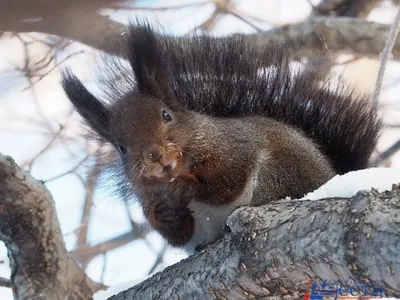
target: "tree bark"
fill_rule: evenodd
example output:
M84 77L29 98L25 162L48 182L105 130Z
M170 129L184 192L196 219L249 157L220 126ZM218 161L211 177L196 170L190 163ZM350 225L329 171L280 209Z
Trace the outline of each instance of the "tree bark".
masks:
M110 298L110 300L147 299L265 299L301 299L307 290L307 281L339 279L343 281L352 279L363 282L369 280L384 281L384 296L400 295L400 186L394 186L391 192L379 193L375 191L359 193L351 199L328 199L316 201L281 201L260 207L246 207L236 210L227 220L232 233L208 248L171 267L130 289Z
M361 192L349 199L327 199L315 201L284 200L258 207L244 207L237 210L229 217L227 223L232 232L227 236L183 261L168 268L136 286L109 298L113 300L130 299L262 299L266 297L273 299L301 299L308 288L307 283L319 280L331 280L384 281L384 296L400 296L400 184L389 192L379 193L375 191ZM16 299L91 299L93 293L104 287L90 280L65 250L51 196L44 186L18 167L11 159L0 155L0 239L5 242L11 262L12 273L11 282Z
M84 300L91 299L94 292L105 287L89 279L84 272L69 255L64 244L51 195L42 183L36 180L16 165L13 160L0 154L0 238L6 245L11 266L11 283L14 295L14 299L19 300L50 300Z
M127 29L124 25L98 13L100 9L106 7L108 3L114 2L109 0L71 0L67 1L47 0L4 0L0 2L0 31L15 32L37 32L49 34L70 39L85 44L94 48L116 54L120 54L118 46L113 48L112 45L118 44L121 40L121 34Z

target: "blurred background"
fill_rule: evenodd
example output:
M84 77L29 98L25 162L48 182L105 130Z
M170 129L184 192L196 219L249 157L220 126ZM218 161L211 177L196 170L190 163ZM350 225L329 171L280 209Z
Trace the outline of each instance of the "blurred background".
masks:
M16 0L0 2L0 153L11 156L37 179L42 180L53 196L67 249L92 279L111 285L139 278L158 271L186 257L182 251L167 246L161 238L147 226L138 203L126 204L113 194L99 173L98 158L99 148L82 138L83 128L78 117L60 87L60 67L70 66L86 84L90 85L94 78L93 73L96 53L102 49L102 41L119 35L122 27L133 17L147 18L151 23L160 24L171 33L190 34L196 31L209 32L216 35L225 35L239 32L250 34L293 23L300 22L319 15L346 16L365 19L379 23L391 24L395 14L395 7L400 1L353 0L349 1L291 0L259 0L161 1L143 0L114 2L105 0L87 1ZM380 110L386 126L374 157L384 154L385 160L379 160L380 166L400 167L400 158L396 154L400 146L396 144L400 139L400 121L398 112L400 107L400 63L391 60L387 68L380 100ZM360 91L373 92L379 64L378 56L374 59L354 55L328 56L335 65L330 71L339 73ZM0 241L0 277L4 287L0 287L0 299L8 300L13 298L6 281L10 276L6 249Z

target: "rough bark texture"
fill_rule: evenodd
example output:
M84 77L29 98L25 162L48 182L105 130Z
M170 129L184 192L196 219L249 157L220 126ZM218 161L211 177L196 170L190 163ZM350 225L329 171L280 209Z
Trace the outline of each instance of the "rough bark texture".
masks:
M82 300L91 299L94 292L105 287L90 280L70 256L65 248L52 198L45 186L18 167L11 158L0 155L0 240L4 241L7 248L12 270L11 282L15 299L56 300Z
M385 296L400 295L400 185L394 187L391 192L379 193L375 191L361 192L351 199L327 199L316 201L281 201L258 207L246 207L236 210L227 220L232 233L204 250L175 265L170 267L138 285L111 298L112 300L129 299L245 299L271 297L268 299L300 299L308 287L305 282L319 280L352 279L364 282L368 280L385 281ZM10 158L0 156L0 237L6 244L11 262L12 273L11 282L16 299L91 299L93 293L103 287L90 280L68 254L64 246L52 198L44 186L18 167Z
M359 193L351 199L329 199L317 201L282 201L256 208L247 207L236 210L227 221L232 233L212 246L169 268L136 286L109 299L115 300L126 299L254 299L298 299L302 298L307 287L307 280L353 280L365 281L369 279L385 282L384 292L386 296L400 295L400 186L395 186L392 191L380 194L376 191Z

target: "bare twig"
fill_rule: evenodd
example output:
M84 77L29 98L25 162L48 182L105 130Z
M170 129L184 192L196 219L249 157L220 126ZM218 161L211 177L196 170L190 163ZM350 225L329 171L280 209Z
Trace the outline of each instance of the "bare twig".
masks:
M104 283L104 279L107 267L107 254L105 253L103 253L103 265L100 278L100 282L103 283Z
M196 31L199 29L205 31L210 31L215 25L216 21L220 15L220 11L216 8L210 16L204 21L199 25L195 27L192 31Z
M228 13L245 23L247 24L257 31L257 32L261 32L263 30L254 24L250 22L239 13L233 10L229 10Z
M388 36L381 58L381 62L376 82L375 89L373 95L373 104L378 105L384 75L387 63L390 58L396 39L398 33L400 28L400 6L398 6L396 15L394 20L391 26Z
M163 257L167 248L167 243L164 242L164 244L162 248L158 253L155 261L149 270L147 274L148 275L149 275L154 272L154 271L158 266L159 264L163 262Z
M0 287L9 287L7 288L11 287L11 283L10 280L2 277L0 277Z
M84 50L80 50L69 55L59 62L57 63L52 67L44 73L39 75L35 75L38 79L23 89L22 91L24 91L30 88L35 84L40 81L46 76L59 66L64 62L70 58L76 55L84 53ZM53 57L48 61L50 62L55 58Z
M87 256L87 260L89 261L93 258L101 254L117 248L127 244L139 238L131 231L128 232L121 235L106 241L94 245L81 247L70 252L71 255L75 260L84 255Z
M379 154L379 155L372 163L373 166L378 166L380 165L394 155L400 150L400 140L399 140L396 142L386 150L383 152Z
M65 127L65 123L64 125L60 125L60 127L59 129L50 140L45 147L43 147L41 151L34 156L27 165L29 171L31 170L32 166L38 157L40 156L48 150L59 137L64 129Z
M86 194L82 214L80 226L78 231L77 238L76 248L84 247L87 243L87 235L89 227L90 218L92 210L93 204L93 198L94 190L97 184L100 172L99 163L99 156L101 151L101 147L97 152L96 157L95 155L96 162L94 167L90 169L89 173L85 182L83 182L85 188ZM87 256L81 257L78 256L78 260L82 265L85 270L88 262Z
M214 2L212 1L203 1L205 2L196 3L192 3L180 5L172 6L160 7L156 6L154 7L136 6L132 6L120 4L111 3L107 5L108 8L117 9L133 10L136 11L138 10L155 11L177 10L192 7L197 7L205 5Z
M83 163L87 161L87 159L91 156L87 155L83 158L83 159L78 162L74 167L67 171L53 177L49 178L45 180L43 180L43 183L47 183L51 181L55 180L67 175L75 172Z

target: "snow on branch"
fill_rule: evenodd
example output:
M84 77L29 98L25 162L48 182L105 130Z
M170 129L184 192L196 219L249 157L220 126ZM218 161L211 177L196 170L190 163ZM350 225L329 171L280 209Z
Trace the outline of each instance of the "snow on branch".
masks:
M333 198L315 201L284 200L259 207L244 207L237 210L229 217L228 224L233 232L213 245L135 286L108 299L111 300L150 299L249 299L273 296L277 299L300 299L307 290L307 282L321 280L332 280L339 279L343 281L352 279L361 282L384 281L384 296L400 295L400 244L399 240L400 224L400 187L398 184L389 192L379 193L373 190L369 192L361 192L349 199L343 198Z
M361 192L350 198L331 198L313 201L305 200L284 200L257 207L244 207L237 210L229 217L227 223L232 232L221 240L181 262L170 267L139 284L110 298L114 300L125 299L149 299L153 298L170 299L246 299L254 297L274 296L278 299L293 299L301 297L307 289L307 282L319 279L328 280L339 279L343 281L350 279L366 282L370 280L384 281L384 296L400 295L400 245L399 241L400 223L400 185L394 185L391 192ZM52 198L44 185L19 168L10 158L0 156L0 237L6 244L11 261L12 274L11 283L16 299L66 299L91 299L92 295L102 287L89 279L68 254L63 243ZM356 171L352 177L358 176Z

